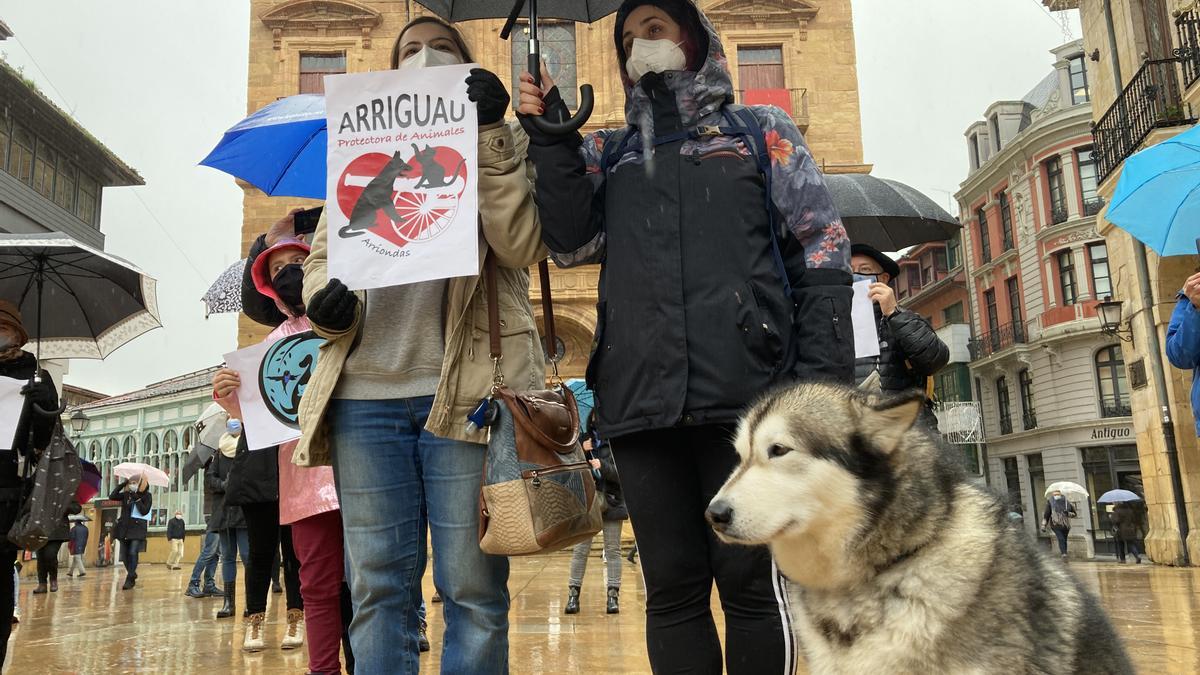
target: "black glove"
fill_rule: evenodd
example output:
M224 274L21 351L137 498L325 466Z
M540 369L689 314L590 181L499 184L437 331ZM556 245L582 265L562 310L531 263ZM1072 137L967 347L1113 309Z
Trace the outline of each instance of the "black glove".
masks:
M518 119L530 140L531 144L538 146L550 146L565 142L577 145L582 141L579 132L571 132L565 135L547 134L533 124L531 116L519 114ZM544 117L553 121L565 120L571 117L570 111L562 97L557 86L553 86L543 97Z
M477 104L478 112L478 123L482 126L494 124L502 120L511 100L508 92L503 84L495 74L482 68L473 68L466 80L468 87L468 99Z
M356 295L337 279L330 279L325 287L315 293L307 306L307 316L311 322L332 331L344 331L350 328L354 320L358 299Z
M58 403L55 391L51 383L43 377L40 382L26 384L20 391L21 394L27 397L30 402L36 404L46 410L58 409Z

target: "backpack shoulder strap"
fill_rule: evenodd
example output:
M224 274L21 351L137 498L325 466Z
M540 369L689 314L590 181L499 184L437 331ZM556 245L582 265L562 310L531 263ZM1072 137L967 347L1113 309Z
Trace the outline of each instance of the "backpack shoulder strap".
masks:
M636 135L636 130L630 126L612 133L604 142L602 150L600 167L602 176L607 177L608 169L624 155L630 138Z

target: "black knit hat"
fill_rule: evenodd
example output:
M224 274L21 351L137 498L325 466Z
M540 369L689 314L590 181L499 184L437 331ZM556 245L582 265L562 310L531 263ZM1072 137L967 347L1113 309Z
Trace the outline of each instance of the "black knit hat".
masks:
M889 274L892 279L897 279L899 275L900 271L899 265L891 258L875 248L865 244L852 244L851 249L851 255L861 255L869 257L879 263L885 273Z
M623 41L624 25L630 13L639 7L646 5L651 5L662 10L684 29L685 34L695 41L696 58L702 60L708 55L708 34L699 20L699 11L691 0L625 0L617 11L614 32L614 37L619 63L623 73L628 56L625 52ZM699 64L688 63L689 67L698 67Z

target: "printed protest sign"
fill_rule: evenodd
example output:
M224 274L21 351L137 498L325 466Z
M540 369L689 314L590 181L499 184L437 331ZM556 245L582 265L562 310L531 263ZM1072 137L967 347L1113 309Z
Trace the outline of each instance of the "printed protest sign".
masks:
M298 413L300 401L309 380L315 370L320 346L325 341L310 330L284 337L272 343L263 343L225 355L226 366L240 373L241 383L237 393L242 415L243 430L250 450L266 448L300 438Z
M467 96L466 80L472 64L329 76L325 78L328 135L327 222L330 278L338 278L351 289L359 290L476 274L478 270L477 109Z
M14 448L15 436L25 401L25 397L19 393L24 385L28 384L27 380L0 377L0 450L10 450Z
M873 304L868 297L871 281L858 281L853 284L853 296L851 312L851 318L855 343L855 352L856 358L874 357L881 354Z

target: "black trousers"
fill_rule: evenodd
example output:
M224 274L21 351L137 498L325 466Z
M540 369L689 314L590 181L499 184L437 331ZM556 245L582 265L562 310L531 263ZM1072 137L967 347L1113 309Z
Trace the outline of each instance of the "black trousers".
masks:
M246 563L245 598L247 610L252 614L265 612L270 591L274 557L282 551L281 559L286 595L287 609L304 609L300 593L299 562L293 549L290 526L279 526L279 502L264 502L242 506L247 529L249 548L249 559Z
M39 584L46 584L48 579L52 578L56 579L59 568L58 556L61 546L66 542L60 541L48 541L42 548L37 551L37 572Z
M11 629L15 595L13 568L17 559L18 548L7 539L7 534L11 528L19 512L21 502L13 501L0 502L0 669L6 657Z
M789 627L783 625L781 606L783 584L766 549L721 544L703 517L707 506L737 464L731 441L733 429L719 425L647 431L613 439L611 444L637 540L647 594L646 638L651 667L655 673L722 674L722 661L729 675L774 675L794 672L796 655ZM713 582L718 589L726 626L724 659L710 607Z

